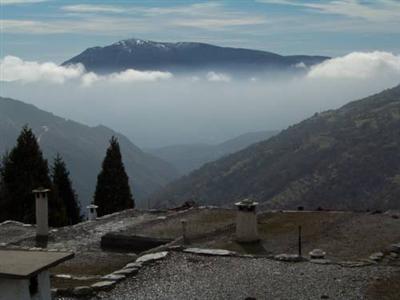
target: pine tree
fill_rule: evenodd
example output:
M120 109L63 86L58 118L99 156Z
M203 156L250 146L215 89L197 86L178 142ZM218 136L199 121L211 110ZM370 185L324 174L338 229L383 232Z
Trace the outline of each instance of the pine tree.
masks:
M4 202L5 218L19 221L27 223L35 223L35 200L31 190L41 187L52 189L52 183L50 179L47 161L43 157L35 136L30 128L24 126L17 140L17 145L11 150L4 163L2 170L2 174L4 190ZM60 201L53 192L49 192L49 222L50 226L63 226L66 222L66 218L65 209Z
M69 177L69 173L66 167L66 165L61 156L58 153L53 164L52 171L52 175L53 185L55 192L58 197L63 203L66 209L67 223L68 225L72 225L80 222L82 219L80 212L80 208L76 193L72 187L72 183Z
M98 207L97 211L99 216L135 207L134 206L134 202L129 185L129 179L126 173L122 160L119 144L117 138L113 136L110 141L110 145L107 150L105 158L102 164L102 169L98 175L96 189L94 197L94 202Z

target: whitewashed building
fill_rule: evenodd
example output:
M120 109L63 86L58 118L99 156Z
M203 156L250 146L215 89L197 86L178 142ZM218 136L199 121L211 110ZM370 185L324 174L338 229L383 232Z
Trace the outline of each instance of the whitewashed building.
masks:
M56 265L73 257L74 253L58 252L34 251L10 250L0 250L0 300L51 300L50 278L48 269Z

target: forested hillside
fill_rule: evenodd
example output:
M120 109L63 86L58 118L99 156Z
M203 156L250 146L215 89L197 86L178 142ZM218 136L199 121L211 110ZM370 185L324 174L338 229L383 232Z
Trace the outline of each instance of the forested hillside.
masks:
M144 152L133 144L125 137L104 126L91 127L69 120L64 119L39 109L34 106L16 100L0 97L0 155L13 148L22 127L26 124L33 129L46 158L51 162L58 152L65 160L70 170L72 180L83 206L87 205L92 200L96 179L108 146L109 139L114 135L118 137L120 143L124 163L129 176L133 194L137 201L139 208L142 200L151 193L158 189L177 176L177 172L172 166L158 158Z
M260 202L266 207L295 208L300 205L310 209L319 207L330 209L377 209L400 208L400 86L360 100L352 102L339 109L318 113L302 122L292 126L267 141L256 144L236 153L205 165L204 167L173 183L151 198L154 206L169 206L176 205L190 199L203 203L216 205L229 204L239 199L250 197Z

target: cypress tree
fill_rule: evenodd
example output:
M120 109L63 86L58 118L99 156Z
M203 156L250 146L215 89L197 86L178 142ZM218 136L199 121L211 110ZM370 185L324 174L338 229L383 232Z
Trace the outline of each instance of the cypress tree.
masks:
M129 179L125 171L120 151L120 147L117 138L113 136L110 141L110 144L107 150L105 158L102 164L102 168L97 178L97 183L94 198L94 202L98 207L97 211L99 216L135 207L134 206L134 202L129 185Z
M2 158L0 162L0 221L5 220L6 218L7 206L5 194L4 180L3 177L4 170L4 166L8 158L8 153L6 153Z
M76 193L72 187L72 183L69 177L69 172L67 169L66 165L61 156L58 153L56 157L55 157L52 169L52 176L53 186L58 197L63 203L65 207L66 211L67 224L72 225L80 222L82 219L80 212L80 208Z
M4 204L5 214L4 218L20 221L26 223L35 223L35 202L32 190L40 187L44 187L53 190L51 181L49 175L47 160L45 160L37 142L36 138L31 129L26 126L24 126L17 140L17 144L10 152L5 160L2 172L4 191ZM62 204L52 191L49 194L49 222L50 226L62 226L66 224L65 210Z

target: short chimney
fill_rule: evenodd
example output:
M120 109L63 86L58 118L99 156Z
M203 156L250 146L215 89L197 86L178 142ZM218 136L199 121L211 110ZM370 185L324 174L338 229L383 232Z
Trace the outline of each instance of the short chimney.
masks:
M33 192L35 196L35 206L36 212L35 210L36 218L36 236L38 237L42 237L47 238L49 229L48 222L48 192L51 190L40 187L34 190L33 191Z
M97 217L97 210L98 206L93 204L91 204L87 206L88 212L88 220L90 220L91 221L96 219Z
M259 204L249 199L245 199L241 201L234 204L238 207L236 222L236 240L239 242L254 242L259 241L257 226L257 222L256 207Z

